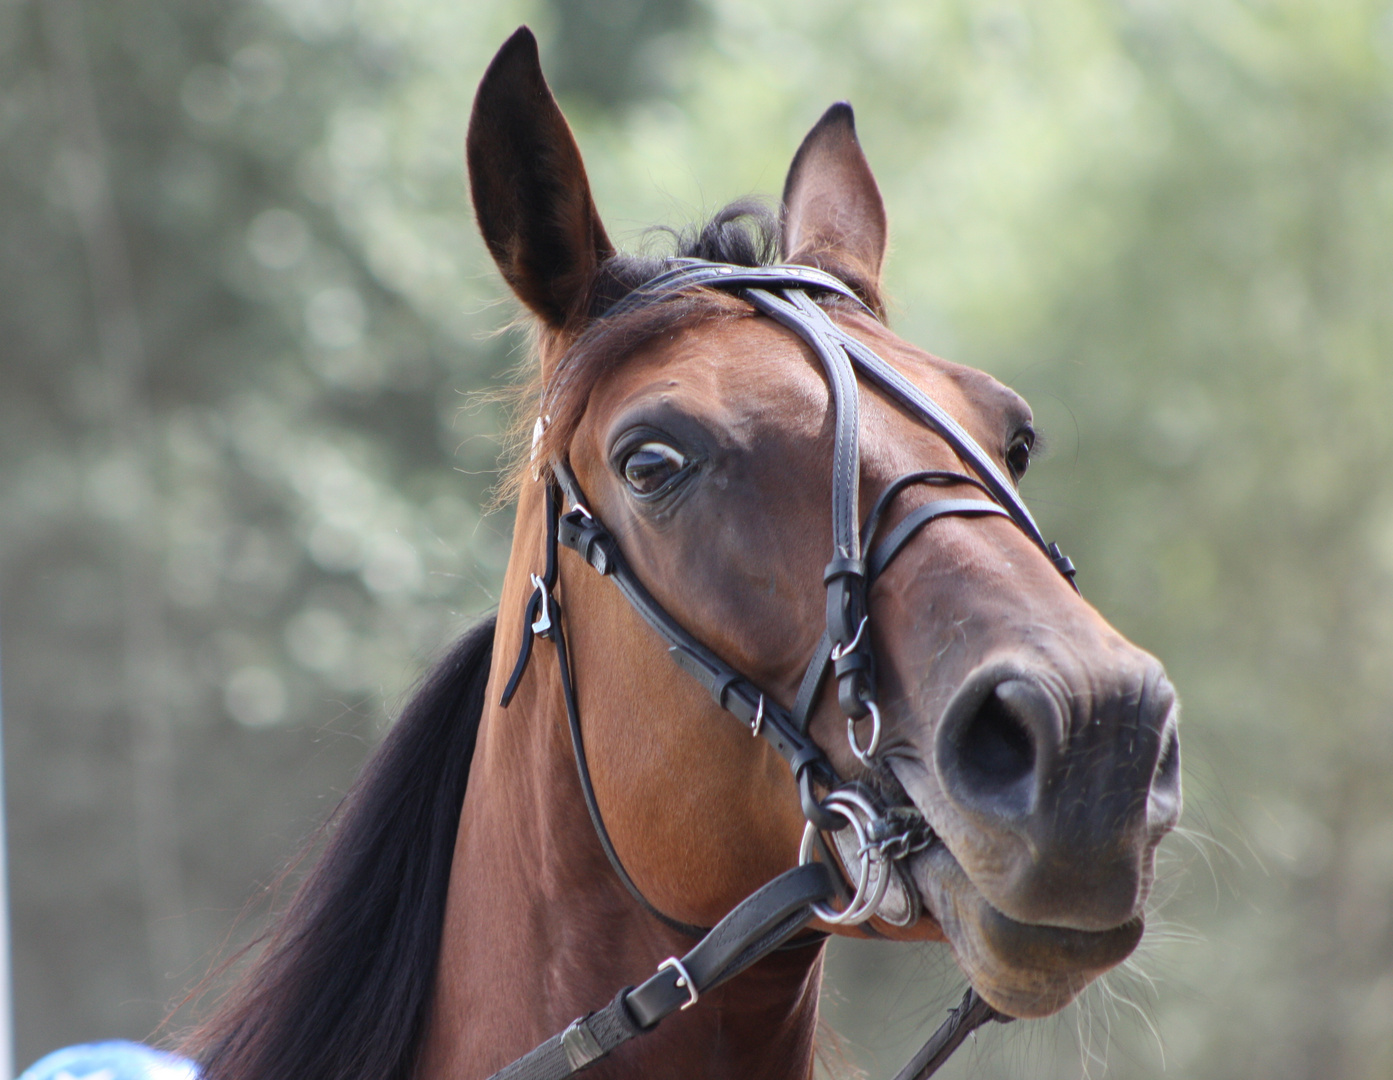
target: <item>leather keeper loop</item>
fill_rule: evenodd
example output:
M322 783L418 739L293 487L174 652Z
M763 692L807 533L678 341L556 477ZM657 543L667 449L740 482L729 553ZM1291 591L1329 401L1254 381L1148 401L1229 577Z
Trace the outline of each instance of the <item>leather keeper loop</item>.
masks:
M590 528L581 538L583 558L602 576L607 575L613 567L613 561L610 557L610 539L607 534L596 528Z
M823 576L824 585L828 585L837 579L847 577L865 578L865 565L862 560L843 557L838 557L833 559L828 563Z
M815 744L810 743L792 756L789 760L789 766L795 777L801 782L810 766L825 765L825 756L819 747Z
M835 646L844 647L854 639L859 629L864 610L862 579L857 578L855 586L845 578L834 581L828 586L826 612L828 636Z
M858 648L837 658L834 662L834 671L839 680L853 673L868 672L871 668L871 658L863 648Z
M577 510L573 510L560 516L557 526L557 540L561 545L581 552L583 534L592 527L590 521Z
M734 673L730 673L718 678L711 688L711 694L717 704L723 708L727 708L726 695L731 686L740 681L740 676Z
M848 822L840 816L823 808L812 789L811 770L806 770L798 775L798 783L801 807L806 819L821 831L828 832L835 832L847 826Z
M1048 546L1047 551L1056 568L1072 583L1077 572L1076 568L1069 557L1063 554L1057 543L1052 542Z
M627 1028L630 1034L636 1036L644 1033L646 1029L641 1026L629 1007L627 999L629 994L636 988L631 985L621 989L613 1000L612 1004L618 1006L613 1010L623 1026Z
M614 565L612 554L613 539L606 530L580 511L575 509L562 516L558 524L557 540L560 544L575 551L602 576L610 573Z
M838 702L841 709L848 718L855 720L864 717L870 711L865 701L872 696L868 691L866 678L862 671L853 671L839 681L838 688Z

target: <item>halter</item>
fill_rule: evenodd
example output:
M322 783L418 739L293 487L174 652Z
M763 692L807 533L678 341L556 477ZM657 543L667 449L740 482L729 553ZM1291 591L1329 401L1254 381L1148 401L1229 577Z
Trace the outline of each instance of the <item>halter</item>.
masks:
M492 1080L561 1080L592 1064L628 1038L650 1031L664 1018L775 949L815 944L824 934L790 939L815 916L830 924L860 924L877 915L895 925L908 925L918 917L917 893L906 878L903 861L939 841L914 807L886 807L871 788L842 779L808 733L811 713L831 669L851 749L865 767L874 768L881 732L868 600L871 585L922 528L941 517L1006 516L1039 547L1072 586L1075 569L1055 544L1046 542L1019 495L988 454L946 411L883 359L832 321L806 290L835 294L873 314L846 283L816 268L792 265L748 267L683 259L617 302L602 318L610 318L668 300L701 286L730 291L795 333L815 353L828 380L835 417L831 499L833 552L824 572L827 626L806 668L792 709L785 709L686 630L658 603L628 565L613 534L599 521L566 460L552 460L546 491L546 564L527 603L522 646L499 703L506 708L526 671L536 636L554 642L581 787L601 845L624 886L655 918L700 942L682 958L670 957L641 987L624 989L607 1008L575 1021L563 1032L493 1076ZM706 687L716 702L786 759L797 784L806 823L797 866L740 903L712 930L675 920L649 902L622 865L600 814L586 759L556 586L559 545L569 548L616 585L634 609L663 638L674 661ZM859 520L859 375L940 436L977 475L936 470L906 473L885 487L863 525ZM960 1005L895 1080L921 1080L933 1072L973 1029L990 1020L1009 1021L969 988ZM972 487L986 498L943 498L916 507L882 537L881 525L894 498L914 485ZM854 889L841 881L823 834L831 834ZM857 726L868 717L871 725L863 747Z

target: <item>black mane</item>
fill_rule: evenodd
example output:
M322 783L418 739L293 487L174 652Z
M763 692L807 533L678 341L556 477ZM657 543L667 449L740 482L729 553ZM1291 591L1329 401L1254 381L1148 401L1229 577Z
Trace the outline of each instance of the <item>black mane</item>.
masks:
M182 1047L200 1064L201 1080L410 1080L431 1004L456 835L488 681L496 620L492 616L469 630L427 677L330 820L329 842L266 939L261 952L211 1017Z

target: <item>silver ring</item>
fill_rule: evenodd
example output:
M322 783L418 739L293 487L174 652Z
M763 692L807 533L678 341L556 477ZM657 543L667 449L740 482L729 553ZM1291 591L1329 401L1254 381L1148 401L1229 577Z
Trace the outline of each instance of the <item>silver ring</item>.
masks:
M852 717L847 717L847 736L850 747L857 758L868 768L873 766L871 759L878 749L881 736L881 718L877 705L873 700L865 702L872 720L872 727L869 744L863 752L858 743L855 726L856 722Z
M873 862L878 873L874 879L874 889L860 904L854 904L849 908L850 914L849 921L853 923L864 922L876 913L888 889L892 871L879 847L868 842L858 845L858 852L865 849L866 855L862 856L863 867L870 868ZM833 793L842 802L848 804L865 816L866 827L879 818L879 814L869 800L854 789L847 788ZM866 835L864 830L858 835Z
M862 860L854 895L844 911L838 912L821 902L814 903L811 908L822 921L831 925L851 924L865 920L856 918L869 885L870 859ZM857 836L859 847L867 842L864 829L854 815L832 802L830 798L823 804L825 808L841 814L850 824ZM806 824L800 850L800 865L811 863L813 845L818 829L811 821Z
M869 801L853 790L839 790L830 793L823 803L824 807L841 815L851 826L856 836L858 850L867 850L867 855L860 860L855 891L845 909L839 912L820 902L811 905L814 913L828 925L853 925L864 922L873 916L887 892L891 870L874 846L870 845L861 815L870 823L877 816ZM800 866L811 862L814 842L819 829L809 821L805 826L799 854ZM878 873L872 885L872 861L877 864Z

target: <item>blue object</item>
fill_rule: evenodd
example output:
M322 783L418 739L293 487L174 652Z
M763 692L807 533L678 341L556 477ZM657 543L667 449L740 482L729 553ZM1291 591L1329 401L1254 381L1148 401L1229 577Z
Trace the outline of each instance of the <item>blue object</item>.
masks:
M114 1040L102 1042L69 1046L46 1055L22 1073L18 1080L198 1080L197 1067L192 1061L130 1041Z

